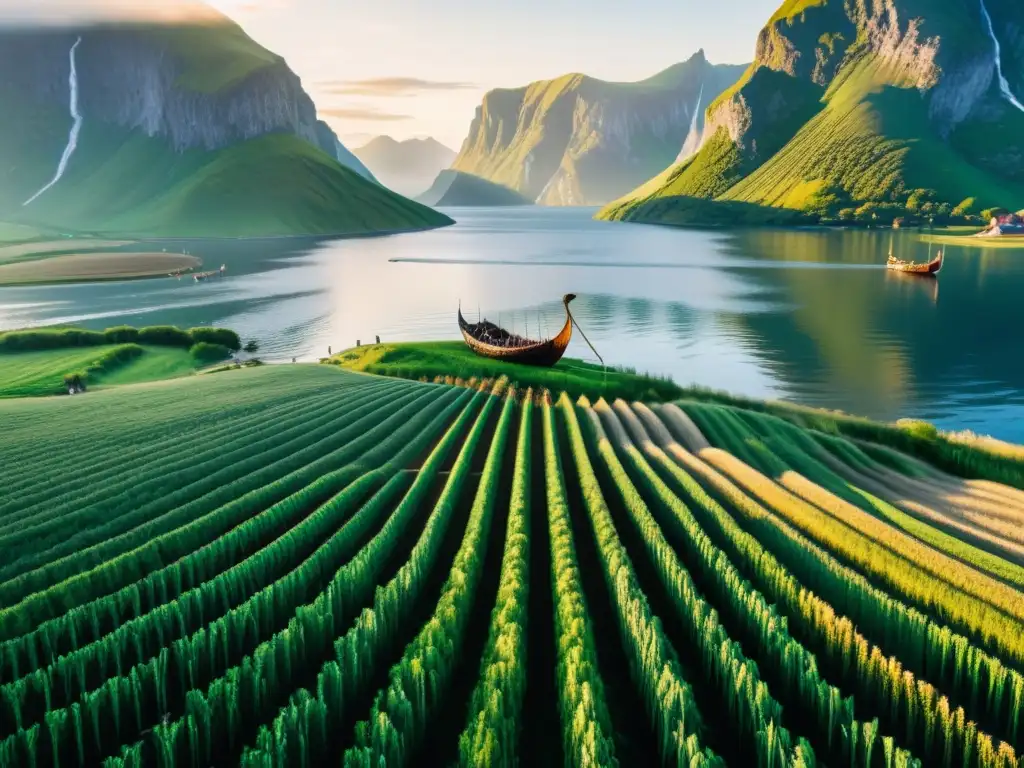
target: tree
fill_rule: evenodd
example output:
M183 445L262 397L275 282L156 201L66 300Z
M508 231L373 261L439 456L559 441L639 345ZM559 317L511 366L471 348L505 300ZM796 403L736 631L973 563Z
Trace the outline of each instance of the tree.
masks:
M244 347L244 351L249 354L255 354L259 349L259 343L255 340L251 340L246 343Z

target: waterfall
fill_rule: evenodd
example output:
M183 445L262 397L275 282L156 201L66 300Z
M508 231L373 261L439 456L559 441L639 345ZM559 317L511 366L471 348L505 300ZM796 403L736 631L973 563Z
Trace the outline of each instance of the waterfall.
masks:
M677 158L677 162L687 159L696 153L700 148L702 137L701 133L698 129L698 120L700 113L703 91L703 84L702 82L696 104L693 111L690 128L680 153Z
M1007 100L1019 110L1024 111L1024 105L1016 97L1011 90L1010 85L1003 72L1001 61L1001 46L999 41L995 34L992 19L985 4L985 0L980 0L983 19L985 23L988 33L994 45L996 71L999 82L1000 89Z
M77 148L78 140L83 120L82 116L79 110L79 87L76 60L76 51L83 39L79 36L70 50L70 73L69 77L70 95L70 111L73 121L67 145L60 160L55 174L52 180L25 202L24 206L29 205L56 184L63 176L71 158Z

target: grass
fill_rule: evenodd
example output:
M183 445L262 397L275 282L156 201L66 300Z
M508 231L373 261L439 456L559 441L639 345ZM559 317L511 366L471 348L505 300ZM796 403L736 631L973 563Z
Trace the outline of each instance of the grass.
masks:
M270 236L306 234L337 235L420 229L452 223L446 216L367 181L294 134L270 134L217 151L190 150L179 155L161 140L87 121L83 129L80 147L64 181L18 215L54 226L62 226L86 233L140 236Z
M1024 740L1018 716L1024 688L1024 597L971 565L962 546L900 512L858 505L857 477L899 478L925 493L958 489L949 502L962 512L998 496L1003 515L1024 518L1024 490L964 483L895 451L908 439L942 439L924 423L874 428L870 450L821 436L847 418L773 403L731 408L664 405L578 400L497 380L464 388L366 375L379 367L413 374L449 366L448 376L575 377L581 387L605 384L599 368L570 360L550 371L489 364L448 343L364 347L337 356L341 365L266 366L95 391L77 397L0 400L6 460L0 466L0 713L0 765L293 765L298 764L515 765L534 752L529 690L547 685L550 734L566 764L610 767L643 752L648 764L811 766L1015 766ZM607 374L623 391L660 381L618 370ZM130 374L135 380L176 370L170 358ZM1010 575L1021 569L975 557L987 567ZM753 413L788 411L786 423Z
M58 395L66 392L63 375L81 371L110 351L116 349L116 344L84 348L69 348L11 353L0 353L0 397L4 398ZM189 375L196 370L196 364L187 349L147 346L141 356L127 362L124 366L89 379L89 388L132 384Z
M971 235L922 235L920 239L925 242L943 245L948 245L986 249L1007 250L1024 249L1024 236L975 237Z
M547 368L521 365L478 357L462 342L416 342L409 343L369 345L344 351L329 358L329 362L350 370L404 378L432 380L437 377L474 378L478 379L506 377L519 388L547 388L553 391L565 391L577 396L585 394L600 396L653 399L662 400L678 396L683 391L669 380L609 369L605 371L601 366L565 357L555 367Z

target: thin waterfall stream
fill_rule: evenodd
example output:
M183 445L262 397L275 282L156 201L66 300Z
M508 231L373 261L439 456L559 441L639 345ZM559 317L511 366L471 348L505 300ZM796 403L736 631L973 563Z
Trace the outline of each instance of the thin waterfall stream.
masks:
M989 35L994 45L996 71L1001 91L1008 101L1024 113L1024 105L1014 94L1007 79L1004 74L1001 59L1001 45L995 34L993 22L984 0L980 0L983 19Z
M79 110L79 88L76 57L76 52L83 39L79 36L69 52L70 66L69 84L70 88L70 111L73 121L68 141L53 179L25 202L23 206L29 205L51 188L63 177L70 160L77 148L78 140L82 125L83 118Z

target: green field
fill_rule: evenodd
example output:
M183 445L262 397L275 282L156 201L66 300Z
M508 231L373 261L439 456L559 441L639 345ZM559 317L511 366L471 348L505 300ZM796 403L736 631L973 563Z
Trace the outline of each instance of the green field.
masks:
M46 396L66 393L64 375L83 370L117 346L114 345L92 347L33 351L14 353L0 353L0 398ZM188 375L196 370L197 365L187 349L146 346L142 355L117 368L89 380L90 388L143 382Z
M279 365L92 391L78 397L4 400L0 517L0 765L229 766L571 765L1017 767L1024 742L1024 489L1024 463L972 449L971 479L942 471L892 447L939 440L925 425L875 429L875 440L849 438L828 427L855 420L789 407L783 420L767 412L688 398L673 404L578 399L511 385L480 367L461 386L368 375L330 365ZM380 357L408 369L451 361L451 380L474 369L449 345L421 345ZM586 388L599 379L593 367L565 361Z

